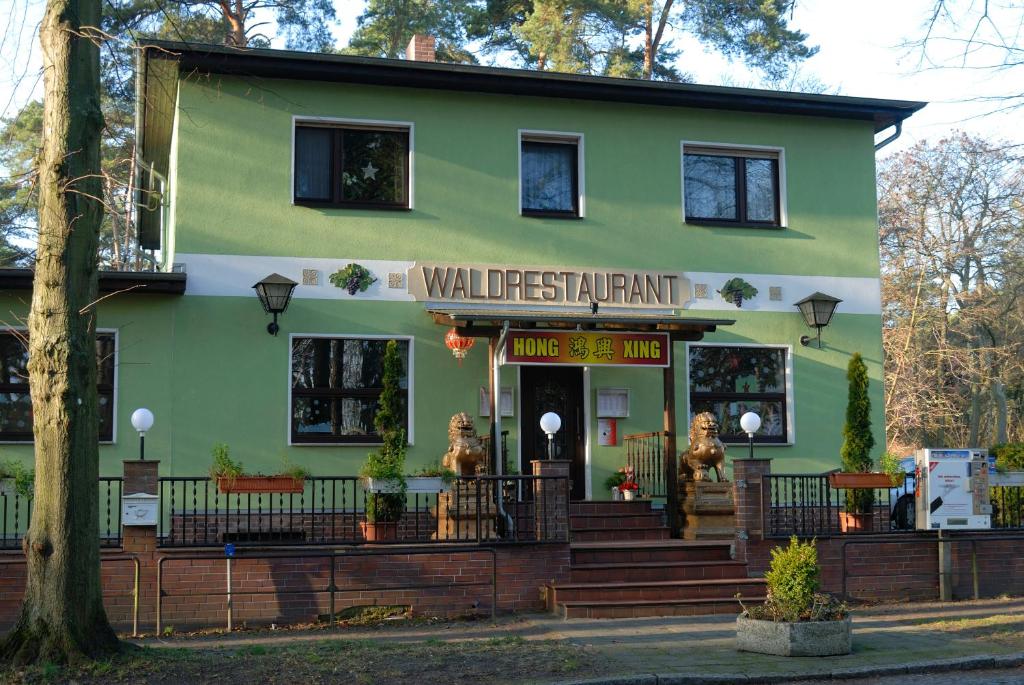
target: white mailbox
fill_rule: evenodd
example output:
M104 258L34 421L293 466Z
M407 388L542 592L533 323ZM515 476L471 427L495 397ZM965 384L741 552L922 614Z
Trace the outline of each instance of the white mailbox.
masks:
M122 496L122 526L154 526L158 524L159 496L143 493L137 493Z
M917 529L986 529L991 527L991 517L992 509L989 498L989 463L986 449L920 449L915 454L915 473L917 513Z

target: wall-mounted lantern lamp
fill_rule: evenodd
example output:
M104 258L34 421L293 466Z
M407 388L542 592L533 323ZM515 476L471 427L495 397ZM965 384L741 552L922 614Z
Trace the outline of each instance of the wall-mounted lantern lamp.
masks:
M800 311L806 323L810 327L817 329L817 347L821 349L821 329L829 324L837 306L842 300L820 292L816 292L794 304ZM800 343L804 346L808 346L811 340L810 336L801 336Z
M138 432L140 439L140 461L144 459L144 441L145 433L149 431L152 427L154 422L154 416L152 412L146 408L139 408L134 411L131 417L131 422L134 429Z
M540 418L540 428L547 434L548 440L548 459L554 459L554 436L561 427L561 419L558 414L551 412L547 412Z
M285 311L289 303L294 289L298 284L289 278L273 273L260 281L253 286L265 311L273 316L273 321L266 327L269 334L276 336L279 330L277 316Z
M753 445L753 439L754 435L759 429L761 425L761 418L754 412L746 412L741 416L740 421L741 429L748 434L749 450L749 458L754 458Z

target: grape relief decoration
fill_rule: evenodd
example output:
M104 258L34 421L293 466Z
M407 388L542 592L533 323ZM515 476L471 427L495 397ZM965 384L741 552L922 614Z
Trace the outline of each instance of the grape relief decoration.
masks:
M337 287L346 289L349 294L354 296L359 292L364 292L377 280L368 269L357 263L350 263L345 267L330 275L329 279L331 283Z
M737 308L741 307L744 299L751 299L757 295L758 290L740 277L735 277L728 280L718 292L725 301L733 303Z

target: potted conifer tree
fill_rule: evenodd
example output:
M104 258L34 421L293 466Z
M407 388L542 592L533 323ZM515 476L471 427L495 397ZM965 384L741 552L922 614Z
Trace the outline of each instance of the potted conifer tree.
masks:
M396 540L398 536L398 524L404 512L407 486L404 475L406 448L406 432L402 425L403 414L399 384L402 372L402 365L396 340L389 340L386 346L383 362L382 389L374 422L375 428L382 441L380 449L369 454L360 474L366 481L365 510L365 521L360 523L366 541Z
M872 510L875 488L890 488L893 484L891 476L885 473L872 473L873 464L870 453L875 443L871 428L870 410L871 405L868 393L869 380L866 366L860 353L853 353L848 366L847 377L849 384L846 420L843 430L843 443L841 448L842 472L829 474L830 484L833 488L846 488L845 498L846 502L845 510L839 513L840 527L843 532L872 530Z

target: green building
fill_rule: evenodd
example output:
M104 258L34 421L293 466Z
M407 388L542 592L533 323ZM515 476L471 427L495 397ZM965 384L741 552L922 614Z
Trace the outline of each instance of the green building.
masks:
M500 430L507 433L509 467L523 472L549 448L538 417L554 409L563 423L553 442L554 455L572 461L573 498L607 499L604 479L627 462L624 436L664 430L664 367L669 362L680 451L693 413L713 411L733 457L747 454L738 416L751 409L763 418L754 449L775 459L776 472L818 472L838 466L849 355L860 351L869 365L877 449L884 445L880 292L874 167L876 136L924 106L918 103L624 80L433 63L431 53L406 61L168 44L143 50L138 81L142 244L153 254L154 272L103 274L99 312L102 426L101 472L114 475L139 449L129 416L144 405L156 415L145 447L164 475L199 476L209 469L211 446L224 442L249 471L276 472L283 456L319 475L356 473L374 444L373 421L384 341L398 338L405 359L410 470L437 459L447 450L449 418L466 411L484 434L490 422L488 348L499 344ZM7 375L0 399L0 434L4 455L31 459L31 419L21 338L31 284L26 272L0 273L8 332L2 339ZM297 282L275 336L252 286L273 273ZM794 303L818 291L842 300L819 342ZM459 361L446 342L455 347L476 342Z

